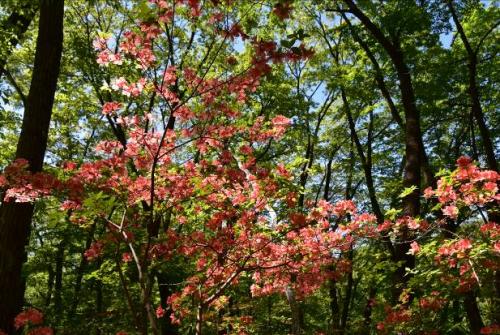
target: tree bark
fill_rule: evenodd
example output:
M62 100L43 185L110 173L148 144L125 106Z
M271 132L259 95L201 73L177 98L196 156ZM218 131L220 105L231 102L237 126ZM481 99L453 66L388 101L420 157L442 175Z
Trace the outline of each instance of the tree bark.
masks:
M47 144L48 133L62 52L64 0L45 1L40 3L40 18L34 66L30 89L24 114L21 132L17 146L16 157L28 160L30 172L38 172L42 170L43 161ZM3 202L0 208L0 329L4 329L8 333L14 333L12 321L17 313L21 310L25 287L22 266L26 258L25 247L28 243L34 206L30 203Z
M365 328L365 330L368 334L372 320L372 311L376 294L377 290L376 291L376 286L371 286L369 290L368 298L363 312L364 319L363 321Z
M331 325L332 333L333 334L339 334L340 332L340 311L337 292L336 281L337 280L331 279L329 283L329 290L330 308L332 327Z
M472 291L466 294L464 301L464 305L468 321L469 321L469 328L472 335L479 335L481 330L484 326L479 310L477 303L475 294Z

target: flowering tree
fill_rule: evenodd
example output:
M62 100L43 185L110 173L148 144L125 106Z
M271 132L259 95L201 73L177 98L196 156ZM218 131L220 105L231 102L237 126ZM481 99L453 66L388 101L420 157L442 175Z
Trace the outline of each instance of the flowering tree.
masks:
M474 334L498 332L499 281L498 172L479 168L485 160L477 151L475 129L453 113L448 121L439 101L449 99L451 82L461 86L458 73L438 69L454 50L440 50L431 31L441 31L443 5L385 1L379 14L368 2L346 1L331 5L315 1L226 1L156 0L80 2L76 0L67 6L69 26L62 68L63 78L56 101L56 114L45 172L31 170L29 157L21 157L5 167L0 179L2 205L30 206L36 209L26 271L28 283L24 310L4 330L28 334L79 333L84 323L99 333L210 334L284 334L411 333L464 332L467 327ZM460 151L475 158L459 157L455 170L433 173L433 167L452 167ZM470 135L447 134L456 124ZM492 21L495 13L470 14ZM478 48L495 28L485 31ZM424 45L412 43L427 36Z

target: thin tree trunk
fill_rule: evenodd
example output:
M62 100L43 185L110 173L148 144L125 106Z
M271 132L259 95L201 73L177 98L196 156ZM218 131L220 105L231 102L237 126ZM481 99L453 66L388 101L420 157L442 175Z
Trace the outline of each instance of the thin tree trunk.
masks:
M337 292L337 284L335 280L331 278L329 285L330 310L331 316L332 328L331 326L332 332L332 334L339 334L341 330L340 329L340 311Z
M54 308L56 315L60 315L62 310L62 283L64 256L66 242L63 237L63 241L60 242L58 246L55 261L55 273L54 296Z
M344 333L346 329L349 315L350 305L352 294L354 281L353 280L353 271L351 266L351 268L347 275L346 292L343 303L342 313L340 323L341 334L345 334ZM352 264L353 258L353 251L352 245L348 253L348 258Z
M341 316L339 322L339 333L344 334L346 329L349 313L351 299L353 286L353 258L354 254L351 244L348 252L347 256L351 264L351 268L347 274L346 291L343 301L342 311ZM350 150L350 167L346 182L345 193L345 199L350 200L354 197L354 191L352 186L353 182L353 172L355 164L355 160L354 151L353 145L356 145L353 139L351 139ZM352 219L348 213L347 219L350 221Z
M329 94L319 110L314 130L311 131L308 126L307 145L305 156L306 161L303 166L299 181L300 188L305 188L309 175L309 170L312 166L315 158L314 149L315 151L315 139L319 132L321 124L329 108L334 101ZM304 312L301 305L296 300L294 289L289 286L285 288L287 299L291 309L292 325L292 335L302 334L304 326ZM305 195L302 192L299 196L297 207L302 210L304 206Z
M195 329L195 334L198 335L202 335L203 317L203 306L200 304L197 308L196 320Z
M135 323L136 329L142 333L140 334L147 335L147 327L146 323L141 322L139 315L136 310L129 290L128 285L122 270L118 253L116 254L115 260L117 271L119 275L120 280L129 309L130 312ZM119 251L119 245L116 250Z
M448 0L446 1L454 23L467 53L467 57L468 61L467 65L468 71L468 91L471 102L471 110L472 114L476 120L482 140L485 152L488 168L495 171L498 171L498 167L497 163L492 139L487 125L485 119L480 100L480 95L479 88L477 84L477 67L478 63L477 52L480 45L474 51L466 35L453 4L453 0Z
M46 148L50 121L59 70L62 51L64 0L60 0L44 1L40 3L40 16L39 27L32 80L23 118L22 126L15 157L27 159L30 171L35 172L41 171ZM14 333L12 321L22 308L25 286L25 280L22 275L22 266L26 259L25 247L28 243L34 206L30 203L3 202L0 208L0 328L10 334Z
M85 251L89 249L91 245L94 235L96 227L96 222L94 221L88 233L86 240L84 249L80 255L80 263L77 269L77 271L74 289L73 299L70 310L69 314L69 318L75 315L79 302L80 301L79 296L82 286L82 282L85 269L88 263L84 255Z
M351 112L349 103L347 99L346 93L344 88L341 88L341 95L351 134L351 137L356 147L364 173L372 210L377 219L377 221L380 225L384 220L384 217L377 199L376 194L372 173L371 157L368 157L365 155L363 147L360 141L355 128L355 123ZM368 140L370 147L371 145L371 137Z
M103 294L103 290L102 288L103 284L101 280L96 280L95 283L96 287L95 288L95 292L96 296L95 301L96 306L95 308L98 319L99 320L103 317L102 313L104 310ZM96 334L101 334L101 331L99 327L97 327L96 332Z

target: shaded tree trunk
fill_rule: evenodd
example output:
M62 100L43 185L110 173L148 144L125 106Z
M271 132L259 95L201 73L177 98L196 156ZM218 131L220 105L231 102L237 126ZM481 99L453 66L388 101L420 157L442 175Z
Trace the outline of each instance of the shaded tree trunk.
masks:
M354 280L353 279L353 272L352 267L347 276L346 291L345 296L343 301L343 305L340 323L341 334L344 334L345 330L346 330L349 314L351 300L353 289ZM347 255L349 260L350 260L352 264L353 258L353 250L351 246L349 251Z
M397 74L401 96L405 117L405 150L406 162L404 170L403 183L404 187L409 187L414 186L418 188L403 199L403 203L405 214L412 216L417 216L420 212L419 192L421 177L420 178L421 158L420 156L422 140L420 126L420 114L417 108L410 71L404 59L404 55L401 49L398 41L394 42L389 40L384 34L357 6L353 0L344 0L349 8L350 12L354 14L371 34L381 45L388 54L393 64Z
M332 330L332 334L339 334L340 332L340 311L337 292L337 284L335 280L331 278L329 285L329 289L330 309L332 326L331 328Z
M170 296L174 292L172 284L168 273L156 273L158 287L160 295L160 300L162 308L169 310L168 309L167 300ZM160 319L161 335L174 335L179 334L178 327L172 323L170 317L170 313L167 313L164 317Z
M62 310L62 283L63 275L64 255L66 243L65 239L59 243L57 250L55 262L55 273L54 296L54 308L56 315L60 315Z
M47 1L43 0L40 5L40 16L39 27L32 80L23 118L22 126L15 157L27 159L30 171L35 172L41 171L46 148L50 121L59 70L62 51L64 0ZM22 271L22 266L26 258L25 247L28 243L34 206L28 203L3 202L0 208L0 328L10 333L14 333L12 321L16 314L21 310L25 287Z
M464 305L469 324L469 328L471 332L471 334L475 335L479 335L481 330L484 326L480 313L477 303L475 294L472 291L466 294L464 301Z
M401 49L399 41L391 41L385 35L358 7L353 0L344 0L348 7L350 12L356 16L375 39L382 46L389 56L395 69L398 78L405 118L405 163L403 177L403 185L405 188L414 187L414 191L403 198L403 204L404 214L409 216L416 217L420 214L420 196L422 159L421 155L423 142L420 127L420 114L417 108L410 71L404 59L404 54ZM403 230L400 237L401 241L395 246L395 257L396 261L401 261L402 265L398 267L395 273L395 289L394 296L397 298L408 281L409 276L405 276L406 268L413 268L415 260L413 256L408 254L409 249L408 232Z
M96 308L95 306L96 312L97 317L98 315L98 320L104 319L103 318L104 305L103 296L103 285L102 281L96 279L95 284L95 293L96 295L95 300ZM101 330L98 326L96 329L96 334L101 334Z

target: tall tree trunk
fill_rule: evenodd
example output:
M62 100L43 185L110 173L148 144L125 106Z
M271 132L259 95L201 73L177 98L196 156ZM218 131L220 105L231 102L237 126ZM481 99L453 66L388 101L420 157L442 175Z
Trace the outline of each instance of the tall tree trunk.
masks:
M472 335L479 335L481 330L484 326L476 300L476 295L472 292L470 292L465 295L464 301L464 305L469 324L469 328Z
M307 127L308 131L307 138L307 148L304 157L306 161L303 165L299 180L299 184L302 189L306 187L309 176L309 171L313 165L315 157L315 138L317 137L320 130L321 124L329 108L334 101L329 94L318 112L318 115L314 129L312 131ZM292 324L291 334L295 335L303 333L304 323L304 312L300 303L296 300L296 296L293 287L289 286L285 288L287 300L289 304L291 312ZM305 194L300 193L297 206L300 211L304 208Z
M340 310L337 291L337 281L334 279L329 279L329 294L330 304L329 304L331 316L331 334L338 334L340 331ZM331 180L332 172L332 165L334 157L334 154L332 153L327 164L327 168L325 178L325 184L324 188L323 199L327 201L329 200L329 192ZM334 264L331 265L331 270L334 271ZM335 152L336 150L332 151Z
M95 304L96 314L99 320L103 319L104 304L103 297L103 284L101 280L96 280L95 283L95 291L96 297ZM96 329L96 334L100 335L101 334L101 330L98 326Z
M403 202L404 214L413 217L417 217L420 213L420 199L422 156L423 144L420 126L420 114L417 108L410 71L405 61L403 52L401 49L399 41L391 41L359 8L353 0L344 0L348 7L350 12L356 16L375 39L382 46L389 56L395 69L398 78L405 118L405 162L403 178L403 186L406 188L415 187L414 191L403 198ZM410 277L405 276L406 268L413 268L415 260L413 256L408 254L409 249L408 232L403 230L400 237L401 241L395 247L395 257L397 261L401 261L402 265L396 270L395 277L396 282L394 295L398 297Z
M419 192L421 178L420 173L421 165L420 148L422 141L420 126L420 114L417 108L410 71L404 59L404 55L398 42L390 41L384 34L357 6L353 0L344 0L350 10L361 22L376 40L380 43L391 59L397 74L401 96L405 117L405 148L406 162L404 170L403 187L410 187L414 186L418 188L403 199L403 205L405 210L405 214L412 216L417 216L420 212Z
M347 279L345 291L346 291L343 301L342 312L340 316L339 325L339 334L344 334L345 332L348 319L353 286L353 260L354 256L352 243L348 250L347 256L350 262L351 266L347 274ZM346 182L345 191L344 195L346 200L350 200L353 199L355 191L352 186L353 182L353 174L355 163L355 158L353 145L355 145L354 141L351 137L351 141L349 153L350 163L350 167ZM352 219L348 213L347 220L349 221Z
M496 158L492 139L487 125L485 119L480 100L480 95L479 88L477 84L477 71L478 59L477 54L481 45L477 45L476 49L473 49L464 30L456 11L452 0L447 0L446 2L454 23L467 53L468 83L468 91L471 102L471 113L477 123L484 149L487 165L489 169L498 172L498 164ZM475 335L477 330L478 325L482 325L482 320L474 293L469 293L472 295L467 297L464 302L471 330ZM495 283L496 295L494 305L495 312L493 317L498 324L500 321L500 271L496 270L495 274L494 285ZM488 208L489 219L495 222L500 222L500 214L496 206L492 206Z
M364 150L356 131L355 124L346 95L345 89L341 87L341 96L343 103L344 108L351 134L352 141L354 142L364 173L372 210L377 219L377 221L380 225L384 220L384 217L378 201L376 195L375 187L374 185L372 173L371 155L365 155ZM368 142L368 151L370 152L371 143L371 139L369 135Z
M50 121L59 70L62 51L64 0L43 0L40 4L40 19L32 80L23 118L22 126L15 157L28 159L30 172L41 172L46 148ZM4 329L8 333L14 333L12 320L22 307L25 287L25 281L22 274L22 266L26 258L25 247L28 243L34 206L30 203L3 202L0 208L0 329Z
M389 91L385 83L383 73L374 55L367 44L363 41L352 26L347 16L342 11L342 15L344 19L348 24L350 28L354 39L355 39L365 52L373 65L375 74L375 81L389 108L389 110L394 120L398 125L404 134L406 126L396 107ZM436 180L435 179L434 173L430 165L421 136L420 137L420 156L422 169L425 179L425 185L435 187Z
M466 35L456 11L452 0L446 0L450 12L454 23L467 53L468 83L468 91L471 102L471 110L472 114L476 120L479 129L483 144L486 157L486 161L489 169L496 171L498 171L498 167L492 139L487 125L485 119L480 100L480 95L479 88L477 84L477 70L478 60L477 53L481 44L479 44L474 51Z

